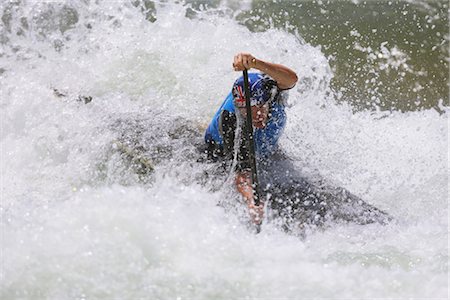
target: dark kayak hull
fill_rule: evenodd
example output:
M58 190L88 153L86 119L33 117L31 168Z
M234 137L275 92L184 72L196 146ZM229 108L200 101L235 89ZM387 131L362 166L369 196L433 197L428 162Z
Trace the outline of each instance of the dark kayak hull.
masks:
M373 223L386 224L393 219L389 214L364 201L359 197L340 187L337 187L327 184L322 180L313 180L304 176L294 165L293 162L283 155L273 155L275 156L265 162L259 162L258 167L260 186L260 191L262 198L266 200L272 216L281 218L284 227L289 230L295 230L298 226L302 227L306 225L321 226L333 222L347 222L364 225Z

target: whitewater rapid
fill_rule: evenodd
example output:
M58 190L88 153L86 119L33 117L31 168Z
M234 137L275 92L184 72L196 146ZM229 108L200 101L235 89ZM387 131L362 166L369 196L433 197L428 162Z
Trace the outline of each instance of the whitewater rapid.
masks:
M336 102L330 82L334 74L321 50L304 42L300 36L277 29L254 33L234 20L232 9L204 11L193 18L186 17L186 6L173 3L155 3L156 22L149 22L141 12L128 2L84 2L38 3L26 2L12 6L11 32L22 26L22 17L28 18L28 30L19 35L7 32L0 58L1 112L1 292L1 299L118 299L347 298L446 298L448 293L448 107L443 104L440 112L433 109L407 112L355 111L349 104ZM339 224L325 230L312 231L304 238L287 234L269 222L257 236L242 221L246 214L242 203L237 203L233 209L224 209L233 190L226 186L213 189L195 180L203 169L186 161L169 159L157 165L148 182L143 182L114 150L113 145L123 132L116 125L118 120L161 120L160 125L144 126L142 137L162 136L159 141L165 147L174 146L165 133L178 117L200 130L207 124L238 75L231 68L232 57L238 51L247 51L261 58L285 64L297 72L300 83L290 92L287 127L280 143L298 168L311 175L318 174L345 188L392 215L396 220L387 226ZM173 158L183 158L194 148L176 143ZM86 104L77 100L79 95L92 96L92 101ZM38 17L46 12L55 22L45 23ZM63 18L72 20L62 31ZM66 95L57 97L54 88Z

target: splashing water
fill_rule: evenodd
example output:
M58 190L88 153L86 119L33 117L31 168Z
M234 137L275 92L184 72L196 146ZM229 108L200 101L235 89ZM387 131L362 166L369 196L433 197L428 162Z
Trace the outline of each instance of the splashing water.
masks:
M74 1L58 2L10 1L0 5L2 16L0 61L2 198L1 205L2 248L1 299L138 299L194 298L199 299L263 298L445 298L448 294L448 188L447 125L448 107L441 103L440 111L425 109L414 111L357 111L348 103L337 103L335 93L330 86L333 76L327 57L296 34L273 27L260 32L251 32L236 20L236 11L249 8L249 4L230 1L213 9L197 10L189 5L166 2L104 2ZM397 220L387 226L338 224L330 228L312 232L302 239L285 233L270 223L263 226L262 234L255 235L241 222L246 215L244 205L237 201L233 210L216 205L225 202L233 192L220 181L202 181L202 175L208 167L195 162L197 145L179 137L198 138L237 76L231 69L231 58L238 51L248 51L261 58L285 64L298 72L300 82L290 93L287 128L280 143L297 167L310 174L319 174L390 213ZM133 141L129 146L144 145L153 168L152 172L138 171L117 148L117 141ZM385 64L401 64L408 56L395 48L383 47L379 53L386 56Z

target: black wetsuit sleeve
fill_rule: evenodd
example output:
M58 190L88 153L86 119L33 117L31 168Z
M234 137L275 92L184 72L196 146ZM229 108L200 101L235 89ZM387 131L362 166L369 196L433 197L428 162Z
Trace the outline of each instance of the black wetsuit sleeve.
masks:
M221 134L223 141L222 145L217 144L212 140L208 145L208 158L215 160L221 158L232 160L234 156L235 146L235 141L237 125L237 119L235 114L231 112L224 110L221 114L219 118L219 130ZM240 145L238 150L236 170L240 171L250 169L248 145L247 141L244 137L244 135L241 135Z
M236 170L239 171L249 170L251 168L250 165L249 153L248 140L246 137L245 132L245 125L242 131L239 150L237 156L237 161Z
M218 121L219 122L218 127L220 134L222 137L223 143L220 144L212 139L208 141L207 146L207 151L208 159L215 161L222 158L231 159L233 158L234 144L235 135L237 122L235 114L225 110L223 110L220 115Z
M221 125L222 135L224 143L224 154L228 159L232 159L234 155L235 147L235 140L237 125L237 119L235 114L227 111L223 111L221 118ZM241 131L239 150L238 148L237 159L236 170L241 171L250 169L249 154L248 143L245 135Z
M224 110L220 117L219 123L219 127L221 131L223 142L223 147L224 155L228 158L233 158L234 145L237 122L235 114L228 111Z

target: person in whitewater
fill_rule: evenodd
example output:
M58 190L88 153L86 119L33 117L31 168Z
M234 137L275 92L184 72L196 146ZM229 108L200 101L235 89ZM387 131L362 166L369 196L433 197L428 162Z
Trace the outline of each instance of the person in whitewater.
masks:
M234 56L233 67L235 71L255 69L261 71L257 73L248 73L249 80L250 96L256 155L258 159L263 159L268 157L277 149L277 145L286 123L286 116L284 104L288 90L294 87L298 79L294 71L283 65L272 63L258 59L248 53L239 53ZM232 89L214 116L205 133L208 157L213 160L221 158L230 159L234 158L236 132L241 132L240 128L245 123L246 111L244 89L244 80L241 75L234 83ZM254 204L253 195L253 189L251 183L251 170L250 166L248 144L243 134L238 134L238 145L235 183L237 189L244 198L248 207L252 221L256 224L261 224L264 210L264 203L260 202L258 206Z

